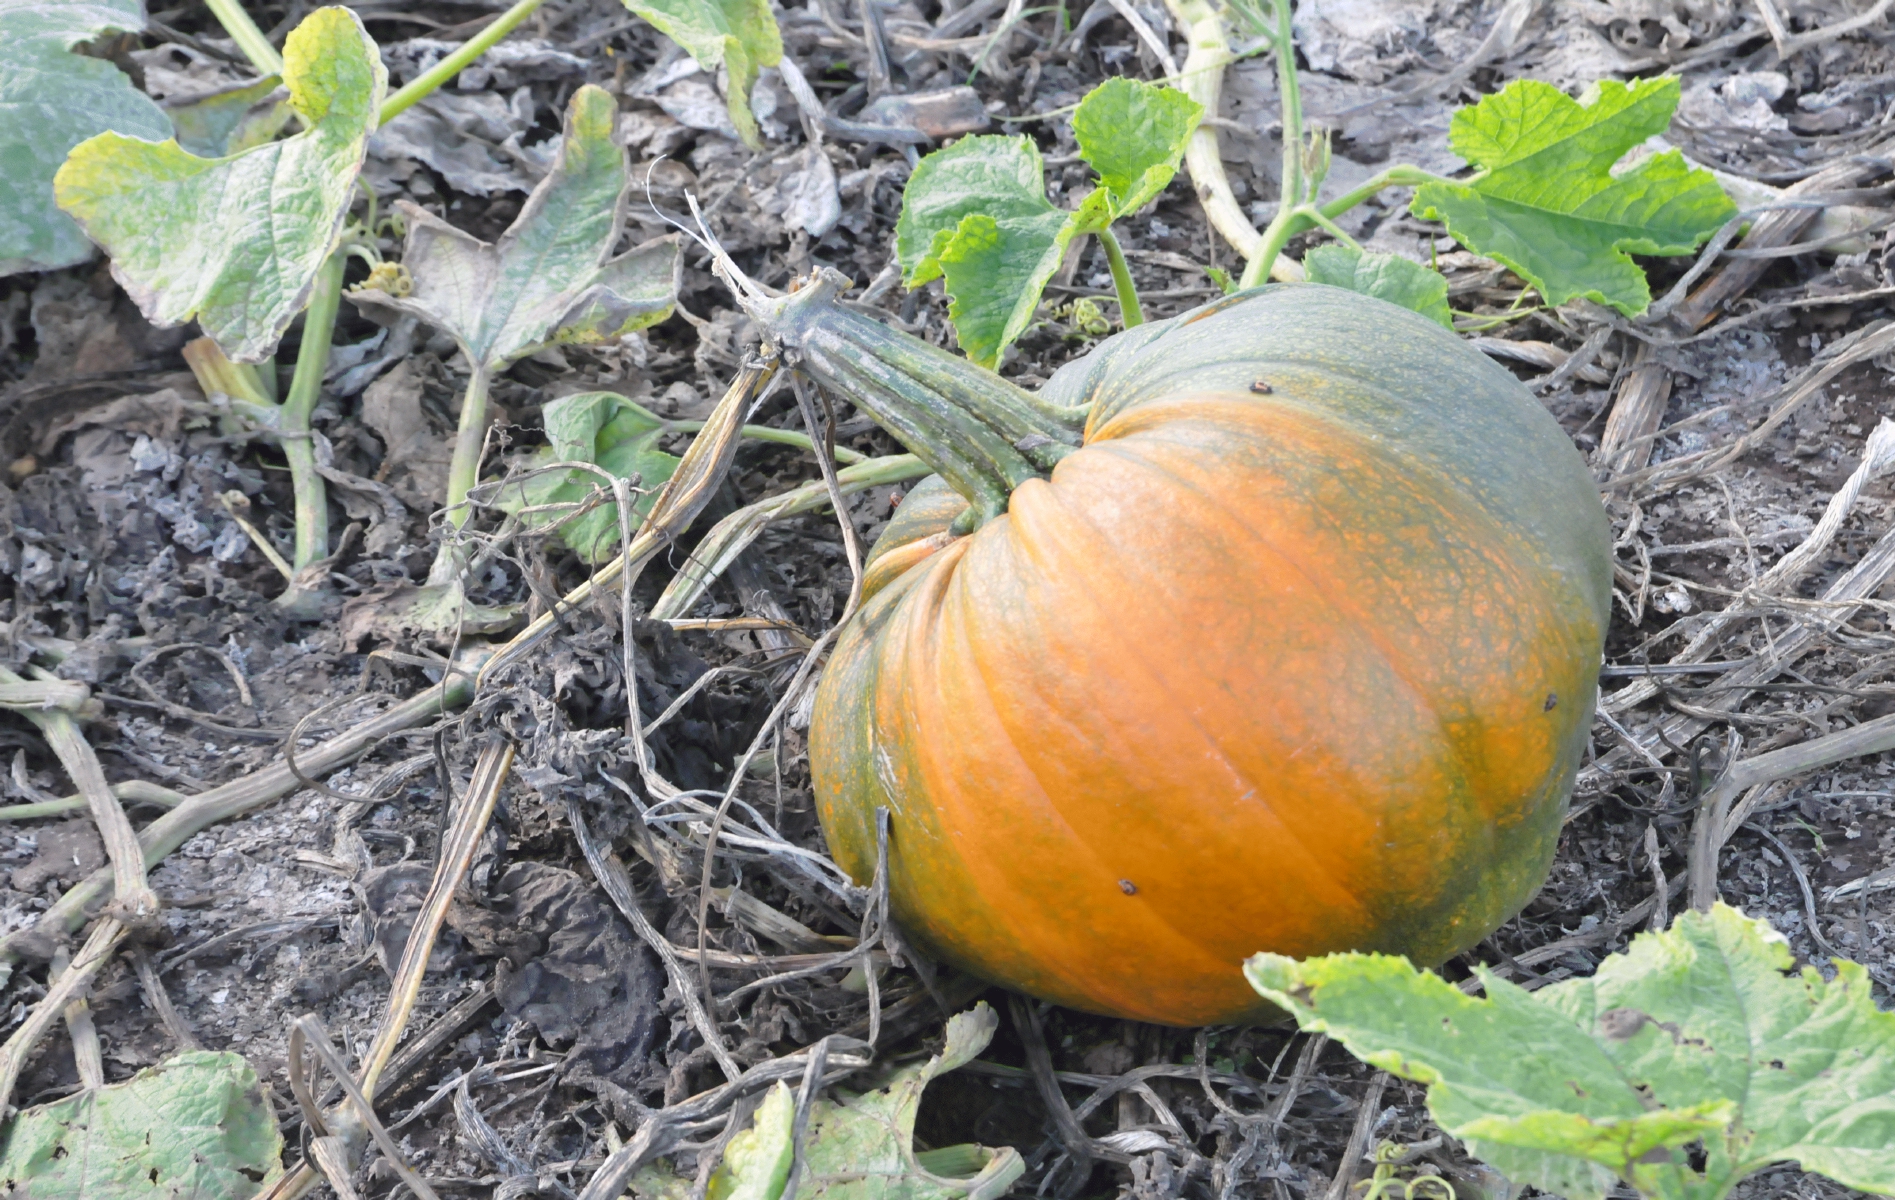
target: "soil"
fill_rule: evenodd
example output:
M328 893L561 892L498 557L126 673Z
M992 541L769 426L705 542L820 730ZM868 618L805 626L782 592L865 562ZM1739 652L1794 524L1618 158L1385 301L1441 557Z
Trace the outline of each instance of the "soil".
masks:
M388 738L320 782L196 834L150 873L164 909L142 943L182 1025L169 1027L125 955L100 974L89 996L110 1081L197 1044L243 1053L270 1089L294 1164L308 1135L290 1083L290 1023L313 1012L351 1060L366 1054L455 810L494 735L518 744L512 776L434 947L409 1029L445 1035L377 1104L408 1162L444 1195L574 1194L651 1112L723 1082L676 984L607 898L571 830L572 808L622 860L644 912L673 944L697 947L703 822L638 828L616 604L577 608L544 650L465 710ZM1446 971L1484 963L1529 988L1588 973L1664 910L1679 912L1698 799L1721 765L1895 713L1894 580L1820 603L1895 525L1895 484L1876 472L1807 571L1784 583L1768 573L1811 534L1895 405L1895 358L1853 352L1890 318L1889 233L1780 256L1700 329L1628 320L1583 300L1551 312L1517 307L1524 284L1411 217L1393 191L1344 222L1366 245L1437 261L1490 352L1528 382L1597 468L1614 523L1618 574L1602 711L1550 879L1527 910ZM294 510L281 451L209 421L180 351L195 329L155 330L99 264L0 279L0 405L9 475L0 492L0 654L88 684L104 711L83 726L109 777L196 794L274 764L439 683L439 644L360 637L342 604L425 576L442 526L433 519L466 367L448 340L422 328L405 356L383 354L385 331L345 303L318 425L346 474L383 483L405 502L402 521L333 490L333 527L368 526L332 566L330 606L295 616L273 603L284 583L219 498L245 496L250 521L287 554ZM1308 113L1333 131L1337 191L1393 160L1453 171L1444 136L1453 110L1520 77L1576 88L1598 78L1678 72L1687 97L1671 138L1698 162L1783 188L1887 140L1895 89L1895 36L1883 20L1781 56L1758 10L1780 9L1801 38L1862 10L1861 2L1303 0L1298 16ZM383 206L405 197L490 240L518 213L573 88L590 80L620 97L622 136L660 204L700 196L710 228L748 273L769 285L830 265L864 285L884 275L909 160L898 148L831 137L812 151L781 76L767 70L755 100L768 148L755 154L729 136L716 83L619 6L551 0L489 66L465 72L430 120L383 132L366 173ZM1369 1167L1344 1161L1353 1132L1408 1148L1404 1172L1439 1171L1466 1197L1510 1192L1431 1125L1418 1085L1386 1082L1332 1045L1294 1070L1310 1042L1281 1028L1177 1030L1043 1009L1044 1038L1073 1105L1101 1092L1082 1126L1127 1148L1112 1161L1072 1159L1033 1085L1026 1035L1005 992L974 989L1004 1017L982 1061L932 1084L917 1131L923 1145L1014 1145L1029 1165L1017 1192L1072 1197L1322 1197ZM1796 775L1761 792L1716 865L1721 897L1783 930L1800 961L1867 965L1885 1007L1895 978L1895 758L1878 753ZM951 0L879 0L895 94L972 84L994 130L1028 133L1045 153L1057 200L1086 183L1063 112L1103 77L1165 71L1117 9L1036 8L1002 31L998 8L953 36L990 40L994 52L916 48L955 12ZM578 390L613 389L681 419L705 415L756 336L693 247L676 316L606 352L565 349L521 362L497 383L496 472L542 443L542 406ZM631 634L645 719L691 694L649 738L655 770L682 789L724 789L792 679L796 647L768 631L700 632L639 620ZM808 954L862 932L864 897L819 888L778 854L720 855L703 945L735 955ZM10 1029L43 997L58 939L34 932L50 904L106 860L82 811L0 826L0 931L19 960L0 999ZM842 615L852 579L833 516L774 524L694 616L776 616L813 637ZM741 1067L771 1062L831 1034L864 1035L872 1000L844 966L745 991L720 1011L722 1038ZM1173 315L1219 295L1205 266L1237 267L1183 178L1119 232L1153 316ZM1220 129L1233 189L1261 227L1277 195L1276 79L1265 56L1231 67ZM246 77L206 10L155 11L153 33L114 48L154 94L187 94ZM857 6L817 3L780 13L787 50L837 116L858 112L871 83ZM787 843L820 854L800 720L793 710L749 763L737 795ZM1090 248L1068 263L1003 372L1029 386L1092 344L1058 306L1112 294L1104 258ZM400 82L478 26L489 6L428 0L361 13ZM474 583L473 600L544 607L585 580L589 567L553 543L522 542ZM938 1050L942 1015L917 964L879 976L882 1062ZM34 726L0 714L9 803L35 803L73 790ZM746 442L712 515L819 477L809 454ZM13 1097L24 1108L80 1086L64 1030L42 1041ZM806 152L828 156L842 215L821 237L793 225ZM939 287L879 291L887 314L942 345L955 345ZM1654 378L1670 387L1653 437L1628 447L1609 418ZM1721 613L1731 616L1690 673L1656 673L1651 696L1624 693ZM1844 1195L1837 1185L1782 1167L1744 1184L1742 1196ZM845 407L838 443L870 455L899 452L895 441ZM886 486L856 496L849 517L872 539L900 497ZM1734 674L1802 629L1815 634L1800 656L1758 679ZM308 9L267 0L250 10L279 39ZM373 1152L355 1179L365 1197L403 1188ZM714 1133L669 1160L688 1179L722 1147ZM1693 266L1689 258L1645 261L1661 297ZM1178 56L1184 44L1159 5L1132 4ZM652 209L634 206L628 242L669 231ZM753 420L799 429L787 390ZM786 933L729 896L732 888L803 927ZM707 976L726 997L760 973L722 967ZM1886 151L1860 196L1885 208ZM648 607L670 572L648 571L635 599ZM293 328L278 357L284 383L302 333ZM1489 32L1525 13L1511 42Z

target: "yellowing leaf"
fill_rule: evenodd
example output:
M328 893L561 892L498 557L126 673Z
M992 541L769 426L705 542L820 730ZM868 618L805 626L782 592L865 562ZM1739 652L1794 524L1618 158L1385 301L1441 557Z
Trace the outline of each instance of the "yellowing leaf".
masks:
M659 238L608 261L607 256L622 233L627 171L625 150L613 140L617 102L601 88L589 84L577 90L568 107L558 164L535 189L511 226L490 246L408 202L398 204L409 225L402 261L413 283L406 295L364 287L349 294L357 304L413 314L454 337L472 364L497 369L549 343L600 343L667 318L674 305L679 253L674 238Z
M1397 957L1346 953L1299 961L1267 953L1248 960L1245 975L1263 996L1290 1011L1305 1030L1328 1032L1364 1061L1429 1085L1428 1105L1437 1123L1504 1174L1574 1200L1601 1200L1621 1177L1649 1196L1687 1200L1725 1195L1739 1181L1772 1163L1793 1162L1861 1191L1895 1192L1895 1014L1876 1009L1865 970L1838 960L1833 981L1809 967L1796 974L1788 947L1770 926L1720 904L1709 913L1685 913L1667 932L1641 935L1588 979L1570 980L1530 993L1481 969L1487 999L1479 1001ZM1702 1142L1702 1170L1682 1148Z
M0 1174L13 1200L123 1200L192 1197L196 1200L249 1200L281 1174L281 1138L256 1074L242 1056L228 1052L193 1052L179 1056L124 1081L21 1112L13 1121L0 1148Z
M175 139L157 143L105 132L77 146L54 180L58 201L111 256L114 275L153 323L170 327L194 318L234 362L251 363L267 358L310 294L317 272L337 242L387 81L379 53L354 13L344 7L317 8L290 34L283 52L291 107L306 120L305 132L225 158L201 158L182 149Z

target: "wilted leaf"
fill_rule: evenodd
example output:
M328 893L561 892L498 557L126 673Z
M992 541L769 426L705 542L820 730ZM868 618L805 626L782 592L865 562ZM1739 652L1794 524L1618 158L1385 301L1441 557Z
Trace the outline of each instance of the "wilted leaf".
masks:
M1337 244L1326 244L1310 250L1302 261L1309 282L1340 287L1406 307L1452 329L1452 314L1447 302L1448 285L1446 278L1436 271L1398 255L1368 251Z
M0 248L0 276L22 271L53 269L85 261L94 253L92 243L55 202L53 179L71 148L107 129L136 138L156 140L170 136L170 124L162 110L109 61L70 53L69 48L109 30L136 32L145 28L144 8L138 0L102 0L86 3L51 0L0 0L0 131Z
M999 1019L984 1002L948 1021L944 1051L927 1062L894 1070L871 1091L834 1100L820 1096L811 1103L798 1196L814 1200L992 1200L1005 1194L1024 1171L1024 1162L1011 1146L997 1150L969 1144L916 1153L912 1136L924 1089L931 1080L970 1061L989 1044ZM784 1188L794 1105L786 1088L766 1100L740 1152L735 1138L711 1184L713 1200L776 1200ZM636 1200L672 1200L688 1191L689 1182L655 1169L636 1176L630 1185ZM732 1191L720 1194L718 1175Z
M1481 969L1488 999L1478 1001L1396 957L1352 954L1306 960L1259 954L1244 969L1256 990L1291 1012L1306 1030L1327 1032L1367 1062L1429 1085L1428 1104L1438 1124L1508 1176L1578 1200L1603 1197L1621 1176L1649 1195L1680 1198L1724 1195L1736 1182L1772 1163L1793 1162L1865 1192L1895 1191L1895 1015L1875 1009L1864 969L1841 960L1829 982L1811 967L1793 975L1789 949L1771 927L1720 904L1708 914L1685 913L1668 932L1642 935L1588 979L1567 981L1530 993ZM1702 1140L1705 1166L1697 1172L1682 1147Z
M671 427L661 418L611 391L569 395L547 403L542 417L549 444L536 453L529 467L572 461L592 463L619 478L636 481L634 527L648 512L660 487L675 472L679 459L657 448L658 441ZM543 471L502 487L496 503L509 513L549 505L579 504L607 487L601 504L576 516L560 512L524 512L523 519L529 527L553 526L560 540L589 563L601 562L615 554L620 540L619 512L606 482L594 473L577 469Z
M745 143L757 150L762 144L748 98L761 68L774 66L782 60L781 36L767 0L624 0L625 6L683 47L701 67L714 75L720 65L728 71L727 103L730 119Z
M586 84L575 93L568 108L558 164L534 190L517 218L494 245L482 242L407 201L398 204L409 225L402 262L413 282L407 296L366 288L348 293L357 304L409 313L453 336L472 364L497 369L549 343L600 343L665 319L674 307L679 255L674 238L657 239L608 261L607 256L623 230L623 197L627 181L626 151L613 141L617 102L602 88Z
M1677 255L1691 252L1735 214L1735 207L1708 171L1689 167L1676 150L1652 156L1615 178L1610 169L1632 148L1667 128L1681 92L1676 76L1624 82L1600 81L1580 103L1544 81L1520 80L1454 115L1449 136L1454 150L1483 172L1464 183L1426 183L1416 190L1411 209L1419 216L1444 222L1453 236L1475 253L1503 262L1531 284L1551 306L1582 295L1632 316L1649 308L1650 294L1644 273L1628 255Z
M257 362L270 355L293 318L306 305L317 272L336 245L387 81L377 48L351 10L327 6L314 11L290 35L283 50L290 104L309 126L300 134L226 158L201 158L184 150L176 140L154 143L105 132L77 146L54 180L59 201L111 255L114 274L152 322L169 327L194 318L234 362Z
M242 1056L228 1052L185 1053L126 1081L19 1113L0 1147L0 1179L12 1200L174 1200L249 1200L281 1173L281 1137L257 1076Z

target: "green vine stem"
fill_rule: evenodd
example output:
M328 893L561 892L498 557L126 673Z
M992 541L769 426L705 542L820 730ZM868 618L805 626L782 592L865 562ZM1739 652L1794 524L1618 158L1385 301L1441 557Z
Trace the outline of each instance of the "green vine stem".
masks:
M776 300L749 300L746 305L769 339L780 345L794 366L863 409L967 499L971 506L958 532L966 532L1004 511L1011 491L1078 447L1081 437L1071 418L974 363L838 304L835 299L850 281L831 269L801 290Z
M398 115L457 75L461 70L508 34L543 4L545 0L518 0L515 4L474 37L427 71L385 99L379 114L379 124L385 125ZM235 0L221 0L231 4Z
M488 408L488 396L492 375L491 367L478 365L473 368L462 402L455 443L451 458L447 483L446 517L452 528L457 531L466 525L472 510L467 501L468 494L478 481L478 471L485 442Z
M1113 280L1123 326L1128 329L1144 323L1145 318L1132 276L1121 246L1110 228L1102 228L1096 234L1105 252Z
M295 500L295 547L292 563L298 572L327 557L329 536L326 486L317 468L310 419L320 396L322 379L327 367L340 302L346 253L334 252L318 272L305 318L303 335L292 380L280 412L278 430L291 471Z
M1273 37L1281 110L1282 161L1279 204L1275 215L1263 233L1255 253L1249 259L1240 283L1243 288L1255 287L1268 278L1284 245L1307 219L1299 210L1310 198L1305 195L1304 156L1304 133L1289 0L1272 0L1276 26Z
M281 75L285 65L282 57L237 0L207 0L215 17L260 75Z

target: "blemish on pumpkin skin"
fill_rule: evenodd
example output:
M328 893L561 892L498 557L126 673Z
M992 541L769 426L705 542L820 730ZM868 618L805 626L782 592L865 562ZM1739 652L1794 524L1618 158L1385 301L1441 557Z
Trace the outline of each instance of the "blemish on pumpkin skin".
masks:
M1128 879L1120 879L1118 882L1118 887L1125 895L1129 896L1136 895L1138 890L1135 884Z

